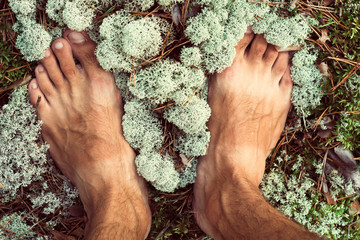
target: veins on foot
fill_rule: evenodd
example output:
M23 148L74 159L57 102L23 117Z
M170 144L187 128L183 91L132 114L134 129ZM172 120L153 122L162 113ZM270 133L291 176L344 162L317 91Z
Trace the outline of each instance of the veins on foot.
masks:
M120 93L115 84L113 75L103 70L96 59L94 52L96 45L85 32L77 32L66 30L62 38L54 41L50 49L46 50L45 56L35 70L36 78L29 83L30 102L36 107L39 96L38 111L39 117L43 122L43 138L50 146L50 154L62 172L77 186L87 214L92 216L94 211L101 202L115 200L122 202L121 198L132 199L136 206L135 210L144 215L147 225L150 221L150 213L147 201L147 193L143 179L138 176L134 163L135 153L123 137L121 124L122 114L122 99ZM75 64L74 57L81 63Z
M197 178L194 188L194 210L197 221L202 230L211 235L221 237L214 224L221 216L223 209L214 203L221 200L221 191L225 191L226 186L225 182L230 182L239 177L245 179L255 186L259 185L263 176L266 158L278 140L285 124L290 105L292 82L290 74L289 59L288 53L278 53L274 46L267 43L263 35L246 34L236 47L237 54L232 65L221 73L213 75L209 82L209 90L208 101L213 113L208 123L211 137L208 154L200 159L197 169Z

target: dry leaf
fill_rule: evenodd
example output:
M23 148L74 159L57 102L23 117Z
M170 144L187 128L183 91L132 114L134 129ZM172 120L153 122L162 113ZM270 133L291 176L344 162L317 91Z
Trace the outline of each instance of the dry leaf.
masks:
M282 48L278 46L275 47L278 52L294 51L298 51L302 49L302 46L287 46L289 47Z
M355 200L355 201L351 203L349 211L350 214L360 214L360 204L358 200Z
M74 217L81 217L85 215L85 212L83 206L73 205L75 206L70 206L68 210L69 210L70 215Z
M174 23L178 26L180 23L181 15L181 11L179 6L177 5L175 5L172 10L171 13L172 18Z
M324 196L325 196L327 200L327 204L330 205L336 205L336 201L332 198L331 194L329 193L327 184L324 180L323 185L323 190Z
M328 6L334 3L336 1L334 0L323 0L322 5L324 6Z
M331 76L330 75L328 71L329 68L327 64L323 62L318 65L317 66L322 75L322 76L327 78Z
M328 35L328 29L325 28L321 30L321 36L318 40L322 43L325 44L326 41L330 40L329 36Z
M190 162L184 154L181 154L179 155L181 159L183 164L188 167L191 167L192 166Z

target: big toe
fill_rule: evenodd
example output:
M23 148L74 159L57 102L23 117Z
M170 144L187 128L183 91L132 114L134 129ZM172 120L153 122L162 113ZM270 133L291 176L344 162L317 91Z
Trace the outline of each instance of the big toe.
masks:
M90 38L86 32L78 32L70 30L66 30L63 36L66 40L68 40L72 48L72 51L74 56L80 63L87 73L91 74L91 72L96 71L97 71L101 68L97 59L95 55L96 43L90 39Z

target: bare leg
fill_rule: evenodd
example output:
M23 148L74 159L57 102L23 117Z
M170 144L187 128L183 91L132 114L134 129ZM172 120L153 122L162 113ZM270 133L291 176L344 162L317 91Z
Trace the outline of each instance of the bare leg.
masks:
M197 221L202 230L216 239L318 239L316 235L308 232L299 225L289 220L266 202L260 194L258 188L263 176L266 158L278 140L285 123L290 106L290 99L292 87L292 81L290 76L289 57L287 53L278 53L273 46L268 44L262 35L247 34L237 45L237 54L232 66L220 74L214 75L209 84L209 104L212 110L212 115L208 124L212 136L209 148L208 154L201 159L197 169L198 174L194 189L194 210Z
M56 163L63 173L77 186L88 217L88 222L85 230L87 239L144 239L149 231L151 216L147 200L147 193L143 179L138 176L134 162L135 154L122 135L121 121L123 112L121 95L114 82L113 75L101 69L94 54L96 44L88 38L86 33L77 33L69 30L64 33L64 38L57 39L47 52L45 57L35 71L37 77L29 83L30 101L35 107L39 96L41 99L38 106L39 117L43 122L43 137L50 146L50 152ZM80 66L74 63L73 56L80 61Z

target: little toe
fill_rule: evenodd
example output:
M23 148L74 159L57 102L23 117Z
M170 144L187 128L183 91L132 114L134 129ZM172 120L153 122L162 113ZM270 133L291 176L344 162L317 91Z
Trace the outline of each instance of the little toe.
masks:
M48 100L56 93L56 90L53 84L48 75L47 71L42 64L41 64L36 67L35 72L37 83L42 92Z
M291 93L293 86L293 82L291 77L291 73L290 66L288 66L284 74L281 79L281 80L279 84L282 91L287 95L291 95Z
M253 40L255 35L252 31L250 26L249 28L248 26L248 30L244 35L243 39L241 39L235 48L237 53L236 56L236 58L243 58L244 55L247 48Z
M266 52L268 45L267 41L266 40L263 35L263 34L259 35L256 35L253 41L252 42L248 53L247 56L249 60L257 63L261 61L263 58L265 52Z
M60 69L55 56L51 49L47 49L45 53L45 57L41 60L42 65L44 66L47 71L48 75L52 82L56 87L56 88L60 90L65 87L66 81L66 79L65 81L64 76Z
M274 45L269 44L265 53L263 59L266 65L270 66L274 66L273 65L277 58L279 53L278 52L275 47Z
M282 52L280 53L279 53L277 58L272 68L272 73L276 80L280 82L282 76L283 76L287 69L289 65L289 53L287 52Z
M60 65L60 68L66 79L71 83L75 82L79 80L79 77L78 68L77 68L74 60L72 51L71 46L67 40L63 38L58 38L60 39L55 40L52 45L52 49L55 54L58 61Z
M29 84L28 86L28 90L30 97L30 102L34 108L35 107L42 108L43 106L48 104L46 99L44 95L39 87L38 83L36 79L32 79Z
M66 30L64 34L64 38L67 39L72 47L72 51L74 56L80 63L82 67L87 73L91 74L92 71L97 71L101 68L99 63L95 55L96 43L90 39L90 38L86 32L78 32L70 30Z

